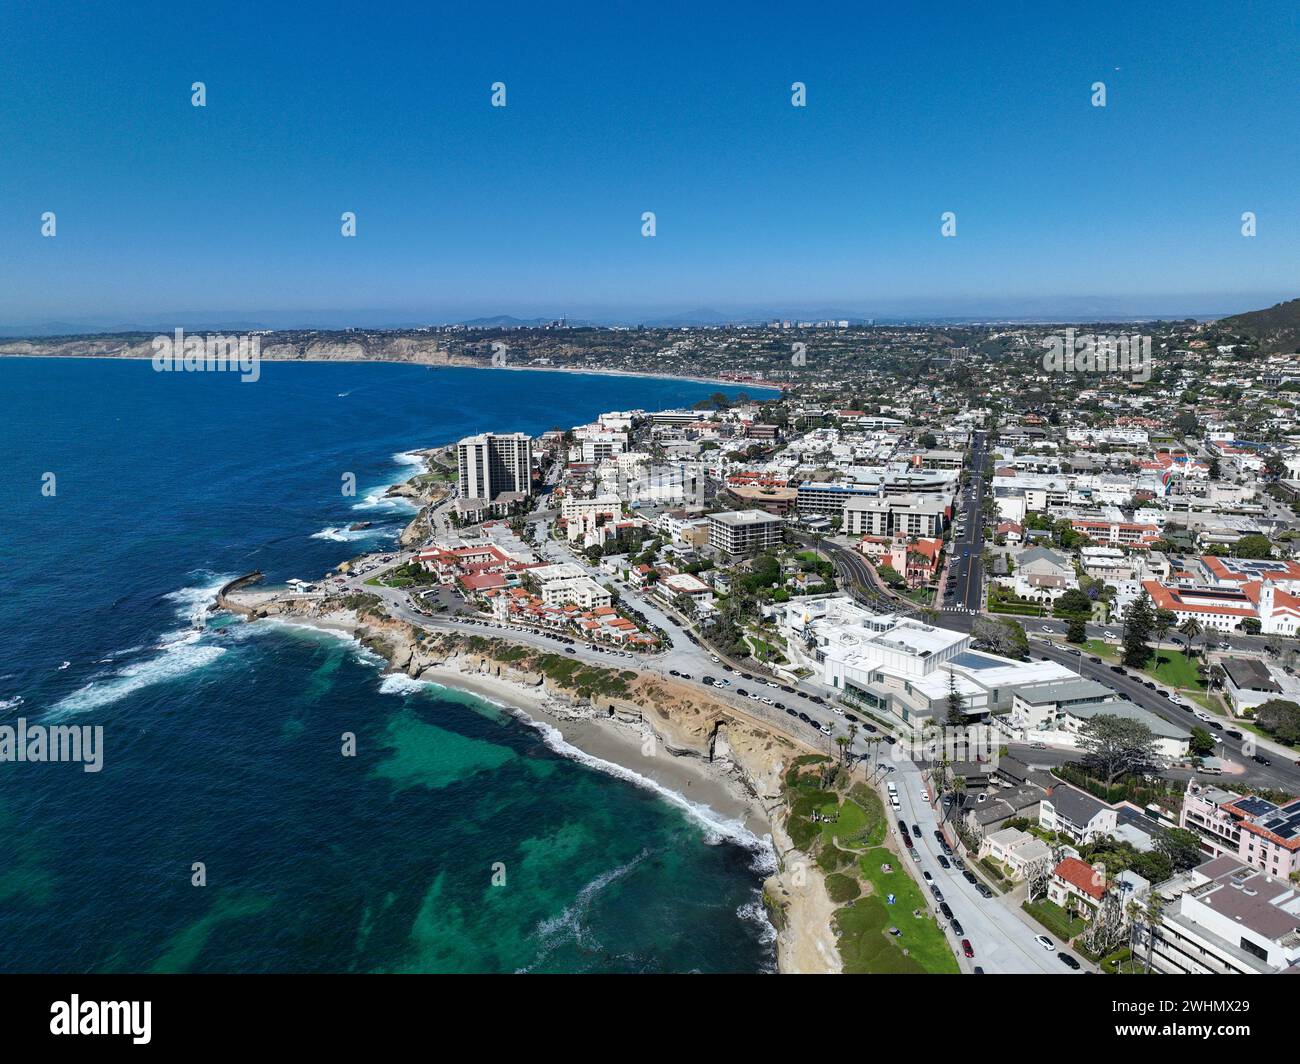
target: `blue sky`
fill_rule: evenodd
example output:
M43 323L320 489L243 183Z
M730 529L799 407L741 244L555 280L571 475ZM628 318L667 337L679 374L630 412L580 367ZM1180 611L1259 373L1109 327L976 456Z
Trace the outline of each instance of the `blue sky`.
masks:
M1151 313L1223 313L1300 295L1300 15L1293 3L885 4L750 4L712 13L696 5L606 3L316 6L5 4L0 10L0 322L165 320L168 314L359 314L439 320L493 313L633 317L703 308L837 308L875 314L1005 312L1092 297ZM341 212L357 213L358 237L339 236ZM489 106L491 83L506 82L508 107ZM940 237L940 214L957 212L957 237ZM40 215L55 210L59 235L41 238ZM190 106L192 81L207 83L208 107ZM790 106L790 84L807 83L807 108ZM1240 214L1257 213L1258 237L1242 238ZM640 214L657 213L657 236L640 236ZM1108 106L1090 106L1091 84L1106 82Z

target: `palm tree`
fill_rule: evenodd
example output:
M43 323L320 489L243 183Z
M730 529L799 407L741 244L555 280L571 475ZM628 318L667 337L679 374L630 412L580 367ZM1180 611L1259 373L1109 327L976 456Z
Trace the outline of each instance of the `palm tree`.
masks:
M966 787L966 779L962 776L954 776L950 789L952 797L952 801L945 812L945 822L954 810L959 810Z
M1186 658L1190 659L1192 649L1194 640L1202 633L1202 627L1198 620L1193 616L1189 616L1178 629L1180 633L1186 637L1187 642L1184 650Z

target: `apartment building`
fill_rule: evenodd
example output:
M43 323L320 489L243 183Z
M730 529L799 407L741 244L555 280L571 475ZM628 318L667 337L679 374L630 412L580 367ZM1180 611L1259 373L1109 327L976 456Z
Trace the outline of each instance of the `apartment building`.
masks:
M784 523L781 518L761 510L727 511L707 515L709 523L709 545L715 549L729 555L739 555L776 548L783 542Z
M1192 781L1185 792L1180 817L1180 826L1199 836L1203 852L1213 857L1227 856L1276 877L1285 878L1300 870L1300 798L1281 806L1258 796L1244 796L1216 787L1208 786Z
M551 565L535 567L527 571L528 578L536 582L542 603L548 607L568 605L575 605L585 610L612 606L612 594L573 563L560 563Z
M531 494L532 442L530 437L522 433L503 434L486 433L462 439L458 444L459 492L462 500L485 500L490 503L503 494L516 494L526 498Z
M843 506L843 532L850 535L864 535L885 536L899 535L922 538L934 538L941 535L949 508L944 500L916 495L897 495L880 497L857 496L847 499Z

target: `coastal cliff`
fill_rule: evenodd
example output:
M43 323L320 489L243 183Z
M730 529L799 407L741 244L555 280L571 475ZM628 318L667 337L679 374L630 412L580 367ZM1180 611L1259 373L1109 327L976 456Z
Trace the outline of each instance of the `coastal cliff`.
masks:
M831 920L834 911L820 870L808 855L794 847L783 827L787 812L782 782L789 767L808 750L695 688L642 670L606 668L501 639L454 631L424 631L387 613L377 596L359 595L310 598L254 592L245 586L223 596L223 607L238 611L250 619L277 618L346 634L389 661L391 668L419 680L495 696L527 713L538 712L556 721L589 724L618 735L624 755L666 752L659 765L688 764L731 793L772 834L771 869L763 887L763 903L777 932L778 970L792 973L837 972L841 967ZM651 770L646 761L626 756L619 762L643 774Z

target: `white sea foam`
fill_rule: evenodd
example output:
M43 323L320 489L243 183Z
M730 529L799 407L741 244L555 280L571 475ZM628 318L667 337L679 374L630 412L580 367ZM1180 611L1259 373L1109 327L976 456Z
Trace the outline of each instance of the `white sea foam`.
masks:
M541 940L541 949L533 964L518 970L521 975L531 971L559 945L570 940L582 946L589 945L584 920L593 899L612 883L621 878L643 861L649 854L649 850L642 850L638 855L624 864L599 874L579 891L573 902L556 917L540 921L534 932Z
M166 600L175 604L178 618L187 621L191 627L164 633L153 649L162 652L146 659L130 663L103 679L94 680L66 696L51 707L49 716L54 717L80 713L114 703L148 686L177 679L188 673L208 666L226 653L225 648L199 643L203 636L202 625L217 592L232 577L204 573L210 582L177 590L163 596ZM128 653L121 650L100 663Z
M336 542L350 542L383 536L392 537L397 534L397 530L372 527L364 529L350 529L343 527L327 527L317 532L312 534L311 538L321 539Z
M187 643L171 643L161 655L126 666L107 680L92 682L63 698L51 708L50 717L56 717L80 713L116 702L147 686L176 679L211 664L226 653L225 648Z
M380 693L404 696L427 690L428 684L400 672L392 672L385 675L379 686Z
M736 914L740 919L750 921L758 927L761 941L765 945L772 946L776 941L778 936L777 931L770 921L766 908L763 904L761 891L756 891L754 897L737 908Z
M401 465L412 465L422 467L426 464L424 456L416 452L400 452L392 455L393 461Z
M0 712L18 708L22 706L25 700L22 695L16 695L11 698L0 700Z
M739 820L724 818L708 807L690 800L683 795L660 783L625 767L587 753L567 741L558 729L548 723L535 720L515 709L523 721L539 730L550 748L568 758L651 791L679 809L705 829L705 842L715 846L728 840L755 853L755 870L770 874L777 869L776 855L770 836L758 837Z

